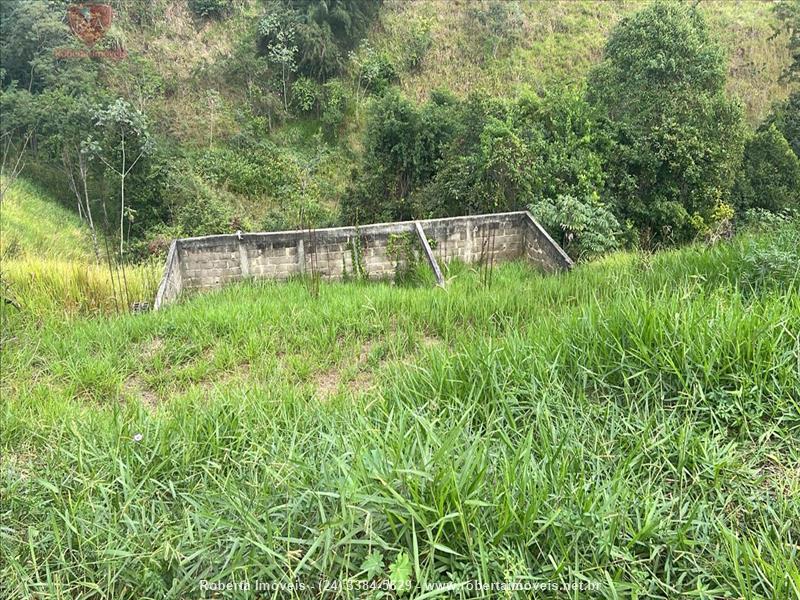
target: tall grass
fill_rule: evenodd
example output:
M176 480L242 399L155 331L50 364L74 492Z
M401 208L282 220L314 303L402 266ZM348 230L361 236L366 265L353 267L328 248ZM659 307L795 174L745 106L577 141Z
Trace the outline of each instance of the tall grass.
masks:
M87 230L83 229L77 216L58 204L35 185L23 179L18 179L8 190L0 207L0 256L6 261L23 255L57 258L65 260L81 260L91 255L91 245Z
M542 277L523 264L498 265L489 290L474 270L454 264L446 290L364 283L321 284L318 298L310 297L302 282L239 285L146 315L19 324L18 336L3 348L0 573L9 598L47 597L178 598L202 596L200 581L305 582L314 590L273 596L316 597L319 578L366 583L389 579L408 582L407 597L498 597L468 590L473 580L547 586L505 596L557 598L800 598L797 524L800 520L800 278L796 268L763 275L771 252L798 254L796 231L647 256L621 253L561 276ZM379 597L346 588L330 597Z
M137 265L117 265L106 259L98 265L92 250L88 231L77 216L59 205L41 189L27 181L18 179L8 191L0 208L0 277L3 299L1 310L4 331L17 320L37 321L48 315L64 316L127 312L134 302L152 303L160 276L161 266L155 262Z
M161 273L161 265L156 262L134 265L120 266L110 269L107 264L95 264L82 261L71 261L25 257L21 259L11 259L3 262L2 271L3 280L8 286L6 293L18 306L17 312L40 318L43 314L84 315L127 312L135 302L151 304L155 296Z

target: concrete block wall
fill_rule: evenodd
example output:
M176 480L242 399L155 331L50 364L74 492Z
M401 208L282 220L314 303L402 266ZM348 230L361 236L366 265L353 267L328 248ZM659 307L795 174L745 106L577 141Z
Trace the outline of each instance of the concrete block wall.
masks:
M154 304L155 309L175 301L183 291L216 289L228 283L250 278L284 279L314 271L327 280L341 279L356 272L352 259L357 256L370 279L393 278L398 269L406 266L404 256L392 256L391 245L402 240L411 243L415 251L427 259L440 284L444 284L438 264L458 259L471 264L492 258L494 262L525 257L547 271L569 268L572 263L564 252L526 211L348 227L265 233L243 233L174 240L170 248L160 288Z
M524 257L546 272L550 272L564 268L568 269L573 266L573 262L560 246L549 234L532 216L529 212L525 211L522 216L524 236L521 251Z
M422 226L431 244L434 255L440 263L446 263L454 259L469 263L488 261L491 257L494 262L517 259L524 255L523 244L527 225L522 221L524 212L496 214L421 221Z

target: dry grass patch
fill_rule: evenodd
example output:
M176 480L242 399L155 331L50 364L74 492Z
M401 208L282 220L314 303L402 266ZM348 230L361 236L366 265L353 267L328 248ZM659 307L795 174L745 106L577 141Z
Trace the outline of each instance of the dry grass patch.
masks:
M160 398L156 392L147 384L141 376L134 374L127 378L123 384L123 397L127 399L138 399L149 411L154 412L160 403Z

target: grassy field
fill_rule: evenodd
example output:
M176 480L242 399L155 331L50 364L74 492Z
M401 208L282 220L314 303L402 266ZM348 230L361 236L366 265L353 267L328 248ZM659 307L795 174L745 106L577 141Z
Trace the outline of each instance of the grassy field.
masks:
M98 263L93 253L89 231L74 213L67 210L39 188L27 181L20 179L8 191L0 208L0 257L2 261L0 268L3 296L16 304L18 308L9 308L5 302L2 318L37 320L46 315L94 314L112 312L127 312L133 302L152 301L160 278L161 266L158 262L126 266L124 270L104 255Z
M742 235L730 243L648 255L619 253L561 276L543 277L520 263L499 267L490 290L472 270L454 266L447 289L359 283L324 284L315 299L302 282L239 285L147 315L10 321L15 336L3 346L1 438L0 578L7 598L185 598L209 595L199 582L306 583L296 597L316 597L319 578L355 583L393 581L400 589L387 597L476 597L468 581L541 585L537 598L800 598L800 279L798 253L800 234L796 226L775 234ZM323 597L382 597L376 592L344 589ZM529 592L487 593L481 597L532 597Z

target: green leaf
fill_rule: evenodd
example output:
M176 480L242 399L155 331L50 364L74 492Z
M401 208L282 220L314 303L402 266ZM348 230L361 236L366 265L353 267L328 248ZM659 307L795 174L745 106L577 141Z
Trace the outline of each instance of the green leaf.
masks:
M361 566L361 570L366 573L367 577L371 579L383 573L384 571L383 554L377 551L373 551L365 559Z
M411 576L411 563L407 553L405 551L401 551L397 556L394 562L390 564L389 568L390 576L390 580L397 589L400 590L406 589L409 587Z

